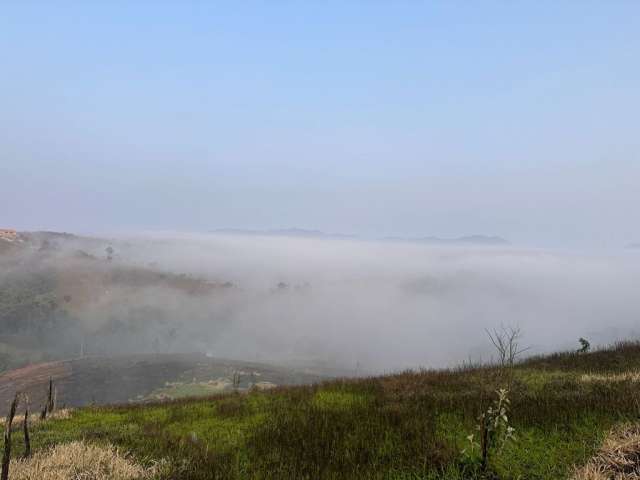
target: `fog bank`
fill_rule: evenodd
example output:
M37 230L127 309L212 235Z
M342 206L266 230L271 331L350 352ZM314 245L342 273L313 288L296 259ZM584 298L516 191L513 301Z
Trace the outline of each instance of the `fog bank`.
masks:
M490 361L494 352L484 330L504 325L520 327L531 354L578 347L578 337L586 337L594 346L636 336L640 309L636 291L640 278L640 254L630 250L610 255L522 249L511 247L432 246L407 243L264 236L156 234L106 240L66 236L46 241L47 249L31 247L17 256L0 258L4 335L21 334L21 338L40 342L36 349L54 349L57 356L104 355L145 352L204 352L219 357L284 364L299 367L332 367L347 373L383 372L406 368L451 366L466 361Z
M163 270L185 272L212 280L233 282L235 288L207 299L191 302L183 317L175 320L186 338L197 338L192 347L206 350L217 356L302 364L322 363L346 368L385 371L408 367L452 365L468 359L489 361L493 353L483 330L503 324L522 327L525 343L538 353L561 348L575 348L579 337L584 336L597 345L634 335L640 314L640 303L636 301L636 287L640 278L640 256L633 252L609 256L507 248L437 247L395 243L217 235L184 235L127 239L117 261L154 265ZM145 302L162 304L167 298L156 301L151 295Z

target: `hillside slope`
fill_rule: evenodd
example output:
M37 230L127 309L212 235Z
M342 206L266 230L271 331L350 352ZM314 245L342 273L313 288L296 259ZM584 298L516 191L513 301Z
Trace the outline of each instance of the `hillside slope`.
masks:
M39 423L33 427L32 440L37 450L62 442L83 439L89 443L112 444L132 453L135 460L147 467L162 459L167 470L158 478L203 479L315 479L319 478L440 479L598 479L602 478L631 479L638 470L639 444L626 442L626 451L616 450L621 459L619 476L590 476L576 469L583 465L598 469L608 457L601 455L591 460L612 427L619 428L603 448L610 448L617 438L633 438L619 431L629 422L637 422L640 369L640 344L630 343L591 353L581 354L569 353L531 359L512 368L479 367L450 371L425 371L354 380L337 380L313 386L284 387L272 390L148 404L77 409L67 418ZM514 438L490 448L487 466L483 472L478 451L470 446L468 435L475 433L479 415L495 402L498 388L508 388L507 423L516 430ZM22 451L17 439L16 456Z
M153 266L96 257L109 241L48 232L27 233L0 229L0 372L36 363L88 355L112 356L144 352L167 353L178 351L202 351L208 342L194 347L187 335L202 340L202 332L181 328L195 321L207 322L209 332L222 328L225 320L222 315L209 314L215 301L233 296L236 290L231 283L161 270Z

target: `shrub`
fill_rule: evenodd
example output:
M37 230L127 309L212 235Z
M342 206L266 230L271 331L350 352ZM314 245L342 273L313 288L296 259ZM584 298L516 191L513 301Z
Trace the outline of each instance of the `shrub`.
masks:
M469 442L469 447L462 452L472 461L479 460L480 464L480 469L483 473L487 469L490 454L499 454L502 450L507 442L515 439L515 429L510 425L508 416L510 403L507 389L501 389L496 392L499 397L478 418L479 423L476 428L479 432L477 440L473 433L466 438Z

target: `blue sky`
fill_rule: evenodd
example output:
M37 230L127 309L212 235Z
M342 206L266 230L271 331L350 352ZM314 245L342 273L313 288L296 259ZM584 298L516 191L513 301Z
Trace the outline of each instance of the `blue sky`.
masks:
M497 234L522 244L617 247L640 239L640 224L633 213L640 203L640 1L425 2L339 1L297 2L49 2L6 1L0 7L0 171L3 199L0 208L1 226L86 231L156 229L204 231L221 227L256 228L302 227L369 236Z

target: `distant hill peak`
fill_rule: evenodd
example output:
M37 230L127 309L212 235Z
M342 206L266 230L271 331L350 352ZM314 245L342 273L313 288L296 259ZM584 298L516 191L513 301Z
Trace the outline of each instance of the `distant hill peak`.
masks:
M273 229L265 230L243 229L220 229L214 230L210 233L218 234L239 235L262 236L280 236L293 237L316 238L356 238L350 235L326 233L319 230L311 230L296 228L289 228L287 229Z
M465 236L453 239L454 242L467 243L475 243L479 244L481 243L485 244L504 245L511 243L502 237L496 236L474 235L470 236Z
M432 244L451 245L485 245L489 246L508 245L511 243L503 238L498 236L476 235L470 235L453 238L446 238L430 236L424 237L388 237L384 240Z

